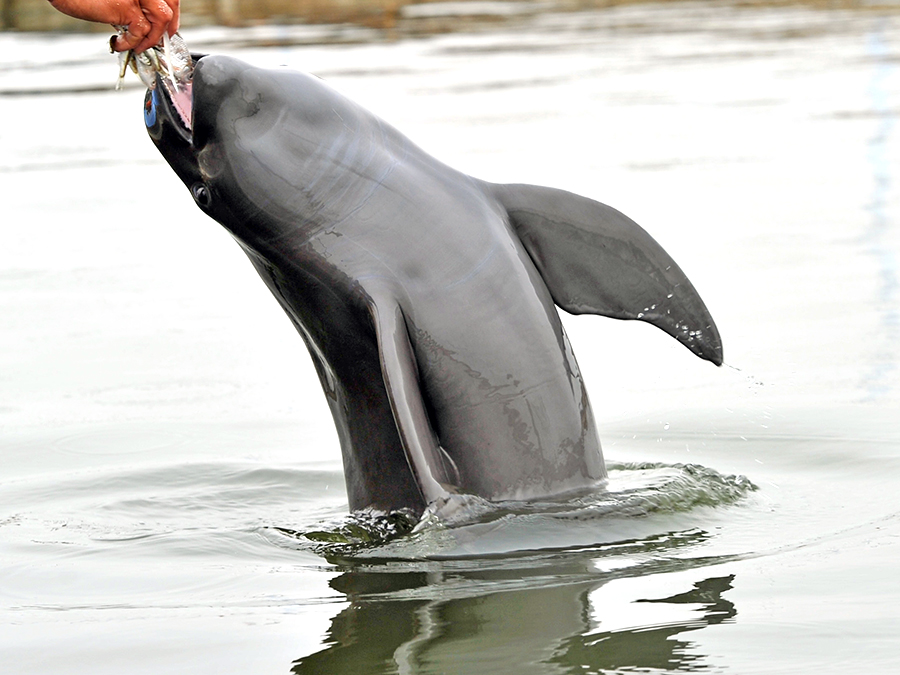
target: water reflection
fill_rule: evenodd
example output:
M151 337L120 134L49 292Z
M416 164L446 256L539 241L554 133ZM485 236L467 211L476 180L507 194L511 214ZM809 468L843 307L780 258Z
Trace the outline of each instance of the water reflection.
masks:
M698 605L697 617L692 620L651 627L641 627L628 630L599 632L573 637L565 646L565 653L552 661L563 666L564 672L580 673L603 672L610 670L646 670L689 671L706 669L703 656L693 652L689 641L670 638L685 632L697 630L732 619L738 613L733 603L722 597L722 593L732 588L733 575L722 577L712 577L696 583L690 591L661 599L643 599L636 602Z
M378 564L350 565L330 585L346 596L350 604L333 618L325 638L326 648L295 660L291 671L298 674L493 672L498 673L598 673L612 670L655 669L691 671L710 667L689 641L673 637L733 619L738 611L722 594L731 588L734 576L713 576L696 581L688 591L673 595L632 599L627 606L642 605L644 621L624 627L615 619L620 607L601 606L600 591L614 581L661 572L680 571L708 564L712 561L672 556L709 539L708 533L694 530L664 534L646 541L623 542L590 551L559 552L500 558L417 562L384 561Z

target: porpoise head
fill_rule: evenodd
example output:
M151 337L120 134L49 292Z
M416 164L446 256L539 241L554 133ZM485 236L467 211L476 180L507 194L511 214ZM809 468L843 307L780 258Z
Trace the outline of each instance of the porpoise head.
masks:
M190 97L175 97L162 80L145 97L145 121L149 134L160 152L188 188L198 206L247 245L281 235L287 227L297 233L305 221L311 228L335 215L327 212L341 203L322 190L331 183L323 178L323 172L332 171L349 179L338 145L353 146L363 136L358 121L372 117L311 75L287 69L262 69L225 55L196 56ZM357 122L351 131L351 117Z
M235 119L252 115L252 106L256 105L261 91L245 91L241 86L241 73L252 69L259 79L265 79L269 72L230 58L218 56L194 56L194 67L189 94L181 97L173 95L172 89L162 78L158 78L157 86L145 94L144 118L148 133L162 155L188 189L198 206L206 213L226 226L231 220L223 210L230 210L235 196L234 191L225 189L231 156L239 147Z
M285 72L258 68L233 58L221 56L194 56L194 68L189 95L177 97L162 79L145 96L144 117L148 133L162 155L185 185L200 208L244 241L252 233L238 231L250 218L269 186L260 181L247 180L248 169L254 169L254 137L272 128L282 109L290 105L279 79L284 77ZM274 146L279 145L277 139L266 139ZM266 102L262 113L260 102Z

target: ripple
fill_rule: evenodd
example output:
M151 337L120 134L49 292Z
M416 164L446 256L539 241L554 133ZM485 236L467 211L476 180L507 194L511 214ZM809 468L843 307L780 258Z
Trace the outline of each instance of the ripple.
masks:
M28 547L38 543L46 553L73 547L89 553L116 547L155 556L173 554L207 557L212 549L224 555L272 555L272 547L260 530L275 520L292 518L301 523L314 523L347 508L340 469L332 465L269 466L253 462L194 462L153 466L118 467L114 470L43 476L0 486L0 495L5 503L23 506L0 521L8 534L7 539ZM329 490L329 486L341 486L340 490Z
M87 431L69 435L58 439L54 444L56 449L69 453L88 455L116 455L152 452L168 448L175 448L184 445L186 438L183 434L166 430L144 430L137 434L130 430L117 425L106 428L97 427Z
M418 524L410 512L398 511L387 515L363 511L306 531L274 526L276 545L312 550L331 560L360 558L411 559L501 555L530 551L580 549L626 541L640 541L642 549L672 529L673 519L691 518L703 522L702 513L733 506L758 488L745 476L726 475L696 464L610 463L609 482L604 488L558 500L489 502L475 497L466 497L458 503L450 518L443 517L438 509L427 510Z

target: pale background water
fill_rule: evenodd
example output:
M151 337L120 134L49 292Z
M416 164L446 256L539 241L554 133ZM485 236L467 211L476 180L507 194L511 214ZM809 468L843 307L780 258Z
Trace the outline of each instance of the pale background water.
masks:
M193 49L232 53L261 66L285 64L321 75L452 165L484 179L556 185L612 204L645 226L685 269L716 318L725 343L726 367L715 370L653 327L589 317L564 317L590 393L613 474L612 494L657 490L659 509L564 520L519 514L457 532L438 532L341 558L285 534L340 523L346 509L337 440L303 343L225 230L203 216L142 130L142 90L111 91L116 69L99 36L0 35L0 651L0 673L562 673L693 671L747 673L900 673L900 184L900 16L805 9L738 9L721 4L677 3L534 16L486 31L372 43L234 49L256 36L207 29L184 33ZM666 482L683 462L746 476L759 488L734 503L666 509ZM280 37L307 39L324 29L282 30Z

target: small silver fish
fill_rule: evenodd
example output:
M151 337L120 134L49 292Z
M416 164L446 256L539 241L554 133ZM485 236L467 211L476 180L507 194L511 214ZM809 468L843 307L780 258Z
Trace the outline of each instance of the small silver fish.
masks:
M156 87L156 75L159 74L172 92L183 91L190 83L193 65L190 53L183 39L177 33L170 38L167 33L163 33L162 39L158 45L139 54L131 50L119 52L119 76L116 89L120 89L129 66L149 89ZM116 38L125 32L126 26L116 26L119 32L110 39L110 51L114 52L112 46Z

